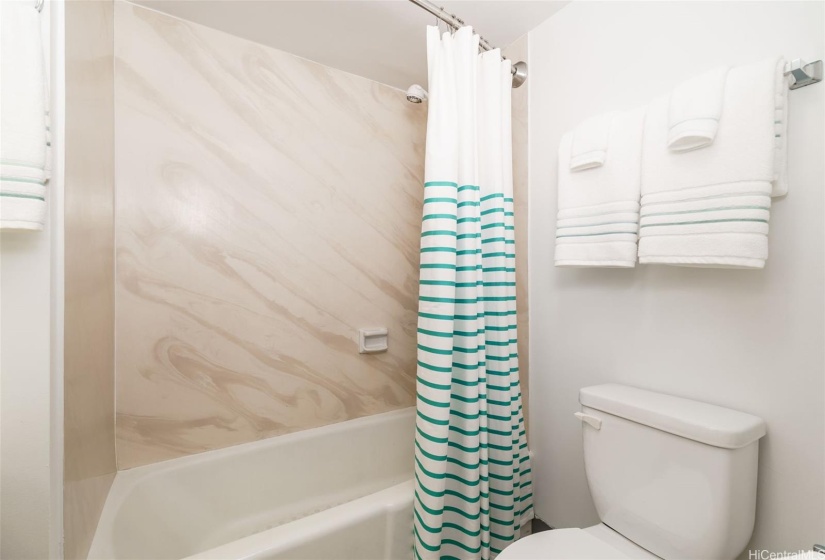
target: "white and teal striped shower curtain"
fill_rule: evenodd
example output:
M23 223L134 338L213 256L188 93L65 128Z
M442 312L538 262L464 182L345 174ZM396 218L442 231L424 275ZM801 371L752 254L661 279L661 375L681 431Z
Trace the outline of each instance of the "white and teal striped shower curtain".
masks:
M421 245L415 455L414 544L416 559L488 559L518 538L522 520L532 518L532 488L518 373L510 97L511 93L510 61L503 61L498 49L478 55L479 39L468 26L441 38L435 26L428 28L429 104Z

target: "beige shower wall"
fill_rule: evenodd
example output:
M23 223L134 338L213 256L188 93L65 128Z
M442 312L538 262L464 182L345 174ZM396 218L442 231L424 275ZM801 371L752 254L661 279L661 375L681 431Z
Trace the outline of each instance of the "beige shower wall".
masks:
M114 430L114 258L113 45L113 2L109 0L65 2L65 107L64 244L65 257L64 374L64 554L66 559L85 558L116 470Z
M118 466L122 469L414 405L415 399L415 338L426 106L409 104L402 91L224 33L126 3L117 3L115 19L117 306L116 330ZM514 141L519 263L519 313L523 378L526 382L526 90L514 91ZM358 355L358 328L388 326L391 346L387 354ZM518 41L509 54L526 59L526 41Z
M126 3L116 3L116 299L117 429L118 465L122 469L414 405L418 251L421 213L426 107L406 102L404 92L220 32ZM388 326L389 353L358 355L358 328Z
M525 424L528 424L529 381L529 311L528 288L528 247L527 243L528 225L528 87L526 83L520 87L512 90L512 125L515 236L516 256L517 311L518 344L520 379L523 398L524 416ZM529 64L528 36L524 35L502 51L502 54L513 62L523 61Z

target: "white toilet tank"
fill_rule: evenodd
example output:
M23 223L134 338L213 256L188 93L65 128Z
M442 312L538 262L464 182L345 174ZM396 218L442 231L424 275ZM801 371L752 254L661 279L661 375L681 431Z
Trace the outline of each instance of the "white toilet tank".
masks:
M589 487L602 522L633 542L666 560L687 559L733 559L745 548L752 533L755 515L758 451L758 440L767 432L764 421L755 416L708 404L615 384L587 387L580 391L585 465Z

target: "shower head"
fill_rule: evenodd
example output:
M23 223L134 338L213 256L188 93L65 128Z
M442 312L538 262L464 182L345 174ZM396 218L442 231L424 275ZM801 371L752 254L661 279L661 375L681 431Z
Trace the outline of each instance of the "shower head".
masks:
M407 89L406 96L407 100L413 103L419 104L427 100L428 96L427 91L421 86L417 84L414 84Z

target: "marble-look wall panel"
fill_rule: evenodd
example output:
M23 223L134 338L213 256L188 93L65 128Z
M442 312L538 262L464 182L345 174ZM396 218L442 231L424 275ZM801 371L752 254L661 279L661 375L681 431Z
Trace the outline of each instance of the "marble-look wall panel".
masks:
M115 8L116 185L116 334L118 466L122 469L413 405L415 398L415 335L426 108L406 102L404 92L260 45L120 1ZM389 327L390 352L374 355L357 354L358 327Z
M64 362L64 555L67 559L86 558L102 509L116 470L114 428L114 195L113 4L110 0L65 3L65 102L64 249L65 253Z
M512 90L513 177L514 185L516 268L517 298L517 318L520 379L522 388L525 423L528 424L529 382L529 310L528 287L528 97L529 85L525 83L520 87ZM502 51L503 55L514 62L523 61L529 64L527 35L524 35Z

